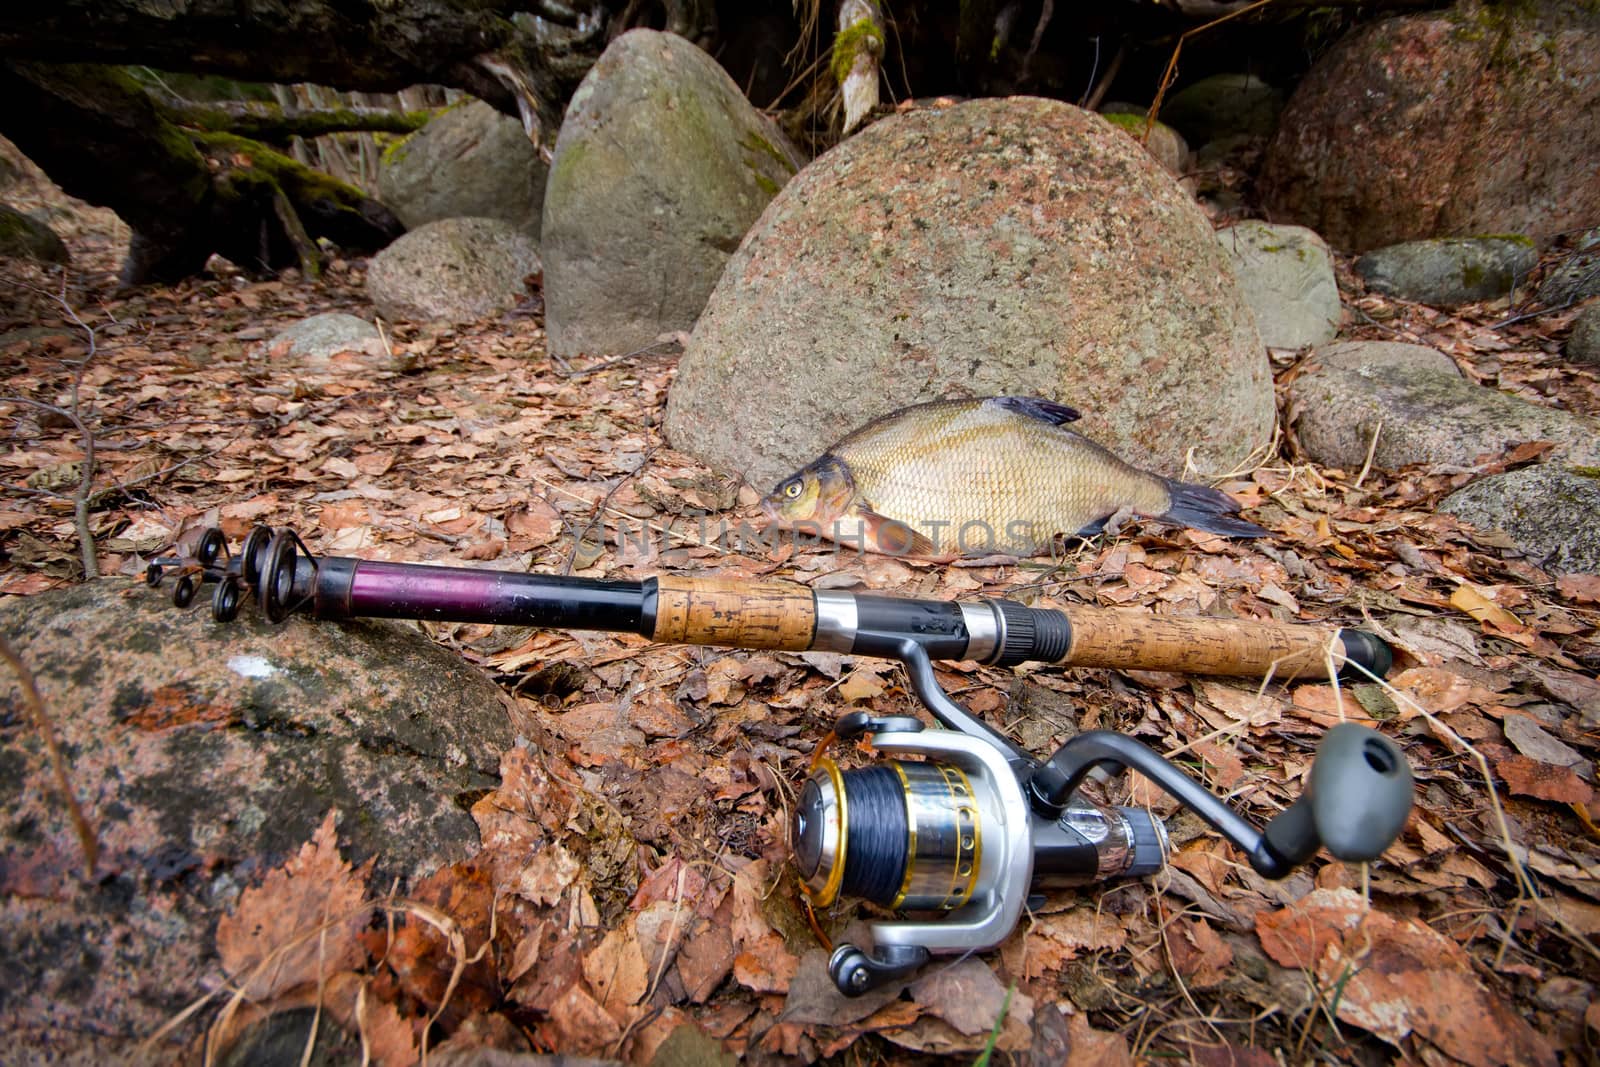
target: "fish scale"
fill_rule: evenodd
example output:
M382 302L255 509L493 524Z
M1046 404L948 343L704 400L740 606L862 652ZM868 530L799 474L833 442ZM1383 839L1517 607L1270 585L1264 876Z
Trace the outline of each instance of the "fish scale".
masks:
M1037 550L1056 534L1073 534L1125 507L1156 516L1171 506L1164 479L1128 465L1104 448L1074 432L995 404L972 401L950 401L919 405L902 416L867 425L828 450L849 466L863 502L876 512L909 525L915 532L956 537L965 523L981 523L962 541L977 542L993 530L995 549ZM1006 535L1011 523L1026 523L1030 535L1018 539Z

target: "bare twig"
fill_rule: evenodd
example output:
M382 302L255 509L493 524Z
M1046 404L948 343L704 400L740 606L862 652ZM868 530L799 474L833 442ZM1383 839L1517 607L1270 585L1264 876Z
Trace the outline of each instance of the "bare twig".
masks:
M87 878L93 878L98 856L98 844L96 834L84 815L72 789L54 731L32 674L4 636L0 634L0 654L17 674L24 702L45 748L57 787L67 807L85 856L85 874Z
M49 294L62 308L66 316L87 335L88 350L81 359L68 363L76 368L71 382L69 408L64 408L21 397L8 397L0 399L29 406L68 419L82 436L84 450L83 469L78 489L73 498L75 527L79 538L85 580L100 577L93 539L88 520L89 501L95 470L95 437L79 415L81 382L90 363L97 353L97 332L81 318L65 297L65 278L63 274L61 295Z
M1180 35L1154 95L1147 117L1148 121L1153 122L1157 119L1166 92L1171 86L1176 77L1178 61L1183 44L1190 38L1225 22L1272 2L1274 0L1257 0L1247 5L1229 10L1224 14L1202 25L1186 31Z
M572 550L567 559L562 573L566 575L570 574L584 540L599 526L602 531L602 543L604 517L611 500L616 493L623 485L643 471L655 454L662 446L658 444L652 447L633 470L619 477L595 506L591 519L575 536Z
M57 415L70 421L82 436L85 450L82 473L78 489L73 496L75 528L79 537L82 563L85 579L98 578L99 574L92 533L88 521L88 512L95 466L94 457L94 436L75 411L23 397L5 396L0 398L0 403L20 404Z
M1370 472L1373 463L1377 445L1384 421L1380 418L1373 432L1363 466L1354 483L1354 488L1359 489Z

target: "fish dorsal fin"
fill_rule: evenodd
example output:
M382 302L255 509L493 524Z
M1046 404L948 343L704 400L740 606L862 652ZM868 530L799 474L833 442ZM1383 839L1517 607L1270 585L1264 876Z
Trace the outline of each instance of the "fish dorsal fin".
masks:
M1080 419L1080 413L1071 407L1040 398L1031 397L1001 396L989 398L989 402L1021 415L1059 426Z

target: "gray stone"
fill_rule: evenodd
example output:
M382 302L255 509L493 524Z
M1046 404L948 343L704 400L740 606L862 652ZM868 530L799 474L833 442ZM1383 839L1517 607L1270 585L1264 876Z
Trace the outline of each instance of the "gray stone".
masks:
M1580 463L1600 462L1600 423L1582 416L1539 405L1466 380L1444 353L1422 346L1377 342L1348 342L1316 351L1311 366L1289 386L1289 416L1301 446L1310 458L1321 464L1355 470L1362 466L1377 434L1373 463L1378 469L1395 469L1416 463L1468 468L1526 441L1554 441L1559 455Z
M1409 300L1438 305L1452 305L1502 297L1524 282L1538 262L1538 251L1532 240L1519 236L1428 239L1395 244L1368 253L1357 260L1354 268L1372 290Z
M1556 264L1542 281L1537 294L1540 302L1550 306L1562 306L1579 302L1600 295L1600 230L1592 230L1582 236L1571 253Z
M1449 9L1382 19L1357 28L1322 54L1294 90L1266 154L1257 188L1271 218L1311 226L1336 248L1354 253L1409 240L1444 236L1517 233L1542 241L1600 220L1600 182L1594 178L1600 132L1600 26L1591 3L1541 0L1526 4L1460 3Z
M1600 477L1551 463L1481 478L1446 498L1439 508L1480 529L1504 531L1528 557L1546 569L1558 573L1600 573Z
M500 219L453 218L436 221L401 236L369 261L366 283L369 296L383 317L392 321L432 321L465 322L492 317L510 310L527 295L526 278L541 271L539 252L532 239Z
M50 263L65 264L71 259L66 245L47 225L6 205L0 204L0 257L32 259Z
M313 369L326 367L335 355L351 352L374 357L383 356L384 350L381 334L373 323L349 314L340 312L327 312L306 318L275 334L264 346L265 354L275 362L286 362L296 366Z
M1574 320L1564 349L1566 357L1573 362L1595 365L1600 365L1600 301L1583 309Z
M1068 403L1084 413L1080 430L1146 468L1177 474L1192 446L1202 470L1226 469L1266 442L1275 417L1266 353L1223 251L1203 214L1149 155L1098 117L1058 101L1016 97L973 101L940 110L915 110L881 120L817 159L780 193L729 264L691 338L669 396L665 431L673 445L764 488L861 423L908 404L952 395L1031 394Z
M385 150L379 175L379 199L393 210L409 230L446 217L485 217L502 219L537 240L548 167L519 122L477 99L443 112L415 133Z
M558 137L545 200L543 229L544 289L549 349L556 356L628 352L654 343L661 334L690 330L734 249L771 198L804 162L773 123L757 112L715 60L683 38L650 30L632 30L612 42L572 96Z
M1252 308L1263 341L1268 347L1294 349L1325 343L1335 338L1341 321L1341 305L1329 247L1313 231L1300 227L1249 221L1218 231L1217 236L1231 258L1247 303Z
M247 612L230 625L214 624L206 607L174 609L166 592L120 579L103 580L0 603L0 629L33 673L102 854L94 879L84 879L78 841L56 793L11 671L0 680L0 959L6 959L5 1010L12 1039L33 1041L73 1062L134 1063L133 1047L222 977L212 945L216 922L243 890L300 848L333 810L345 859L376 862L372 885L409 884L439 866L468 858L480 842L468 806L497 783L499 754L513 743L512 713L502 692L475 669L412 629L389 623L319 624L296 618L275 627ZM151 1061L175 1062L177 1045L158 1047Z
M1161 112L1161 119L1184 134L1191 144L1200 145L1222 137L1239 134L1265 138L1273 134L1286 99L1286 93L1249 74L1217 74L1200 80L1173 93L1166 101Z
M1102 117L1130 136L1155 158L1168 172L1176 176L1184 175L1190 155L1186 141L1176 130L1159 121L1149 123L1144 112L1120 111L1107 109L1102 112Z

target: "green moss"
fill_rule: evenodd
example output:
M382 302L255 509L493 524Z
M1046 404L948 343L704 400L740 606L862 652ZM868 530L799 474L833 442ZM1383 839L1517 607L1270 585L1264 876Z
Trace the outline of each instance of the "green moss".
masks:
M884 39L881 30L869 19L864 18L839 31L834 39L830 61L830 69L836 83L842 84L848 76L858 55L864 50L881 55L884 49Z
M1466 263L1462 269L1462 283L1468 290L1475 290L1485 281L1486 273L1482 265L1477 263Z
M302 203L324 200L331 204L352 205L360 203L364 195L353 186L307 167L259 142L231 134L189 131L188 137L216 154L248 158L250 167L267 180L281 187L293 202ZM247 172L242 167L239 175Z
M1568 468L1570 473L1583 477L1595 479L1600 479L1600 467L1592 466L1583 466L1572 466Z
M771 142L755 131L750 131L744 139L740 142L740 146L748 151L761 153L768 156L776 162L790 175L796 174L796 168L793 162Z
M1118 127L1141 135L1149 123L1146 115L1126 112L1118 112L1109 114L1101 114L1102 118Z

